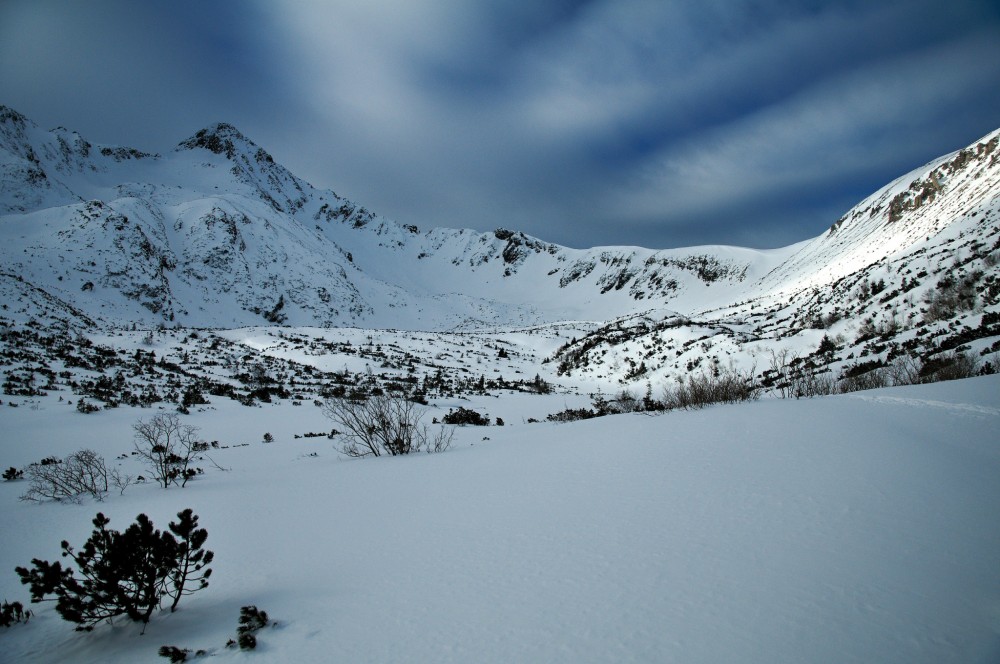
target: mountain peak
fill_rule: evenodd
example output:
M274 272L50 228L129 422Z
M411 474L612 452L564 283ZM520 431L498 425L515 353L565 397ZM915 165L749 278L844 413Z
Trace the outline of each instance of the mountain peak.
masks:
M10 123L22 128L29 122L25 116L14 109L5 105L0 105L0 125L4 125Z
M216 154L223 154L230 159L234 159L238 144L255 151L259 148L254 142L246 137L234 126L224 122L220 122L201 129L195 135L179 144L178 149L187 149L204 148Z
M35 160L29 154L33 155L28 142L27 132L37 129L36 125L28 118L11 107L0 105L0 146L31 161Z

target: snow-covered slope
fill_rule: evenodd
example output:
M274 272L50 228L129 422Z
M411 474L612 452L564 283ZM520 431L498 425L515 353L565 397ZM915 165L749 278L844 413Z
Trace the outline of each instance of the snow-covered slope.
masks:
M968 147L940 158L899 178L859 203L836 222L826 233L803 246L759 283L762 289L771 288L787 292L805 287L822 286L879 262L889 261L942 241L940 233L956 227L960 233L978 234L984 240L997 238L1000 190L1000 129Z
M566 375L583 372L630 381L680 377L694 370L734 364L748 370L776 361L777 354L800 364L796 371L857 370L879 368L901 356L930 356L955 349L987 354L1000 348L1000 129L968 147L934 161L903 176L855 206L820 237L774 253L781 257L770 271L725 289L722 297L686 300L685 317L637 314L616 319L571 342L554 355ZM780 361L769 370L782 375L789 368ZM825 338L829 352L817 352Z
M0 600L25 601L27 593L11 570L35 557L57 560L60 540L81 544L98 509L123 530L140 511L162 528L181 508L194 508L216 554L211 587L154 616L144 635L127 619L78 634L49 605L33 605L32 621L5 629L0 659L15 661L156 662L159 646L173 645L223 660L316 661L507 661L988 662L1000 655L997 425L1000 417L998 376L879 390L862 390L996 372L1000 362L1000 217L998 132L909 174L867 198L819 238L772 252L713 246L657 251L629 246L570 250L503 228L491 233L400 225L295 177L229 124L207 127L162 156L95 144L65 129L45 131L10 109L0 107L0 365L2 372L0 463L11 479L0 483ZM148 472L130 451L136 421L174 411L206 441L197 476L184 489L129 482L96 501L21 503L30 464L90 448L126 477ZM349 461L321 407L326 399L381 393L423 404L435 430L457 409L472 408L489 426L458 427L448 453ZM760 402L651 414L662 392L698 376L736 377ZM241 605L257 604L279 622L259 634L256 653L227 649ZM648 412L563 423L598 411ZM772 399L848 392L827 399Z
M68 130L43 131L14 110L0 109L1 227L4 279L20 279L98 320L225 327L266 322L297 324L445 328L461 325L521 325L565 319L601 320L663 307L687 314L742 300L764 292L786 292L825 284L925 240L996 197L996 137L935 165L932 189L915 192L922 205L898 200L912 179L926 178L925 169L886 188L850 212L828 234L803 246L765 252L731 247L706 247L660 251L620 246L571 251L504 228L490 234L442 228L424 230L386 220L332 192L315 189L274 162L268 153L227 124L204 128L165 156L119 147L96 146Z
M0 598L25 601L28 594L12 570L34 558L59 561L59 541L82 545L97 510L112 518L111 528L124 529L141 511L162 528L182 509L192 507L209 534L205 547L215 552L210 587L184 599L176 613L157 612L146 629L125 619L81 634L43 603L29 623L4 629L2 659L13 662L165 662L155 654L162 645L206 651L212 662L667 662L984 664L1000 657L1000 580L995 571L1000 548L997 428L1000 424L1000 377L990 377L809 400L775 400L660 415L625 415L569 424L520 424L532 411L493 396L470 404L504 416L509 426L459 428L454 448L445 454L344 461L326 438L297 438L304 432L330 429L319 408L277 405L248 409L218 400L215 409L185 417L207 439L223 443L209 454L224 471L210 466L184 489L137 485L100 503L31 505L17 501L27 482L0 482ZM4 408L3 466L91 447L126 472L142 472L130 451L131 425L151 412L122 408L84 417L52 396L39 401L38 410ZM251 653L223 647L235 634L240 607L252 603L279 623L258 633L258 649ZM562 394L548 399L549 409L563 408ZM266 430L275 442L260 442Z
M1000 131L903 176L854 207L819 238L770 252L718 246L655 251L636 247L563 248L512 230L424 229L387 220L327 190L316 189L275 162L268 153L230 125L217 124L200 131L163 156L127 148L98 146L63 128L45 132L11 108L0 111L0 291L7 319L60 321L74 328L128 324L226 328L266 324L441 330L511 329L568 321L589 321L592 333L554 356L569 371L582 360L606 379L643 380L691 369L690 344L699 341L699 355L717 362L738 356L745 343L793 341L795 348L815 348L824 333L841 339L842 357L851 355L850 340L868 336L861 323L915 338L935 293L956 280L969 297L941 323L987 329L978 338L995 336L988 320L969 317L998 312L1000 240Z
M4 272L101 320L225 327L266 322L322 325L358 324L387 327L447 327L462 324L526 324L568 318L604 318L628 312L637 302L664 303L695 285L712 281L738 283L754 276L760 254L736 249L658 252L625 247L573 252L503 228L491 234L449 229L421 229L388 221L329 191L316 190L274 162L266 152L229 125L219 124L200 131L163 157L125 148L95 146L61 128L47 133L11 109L0 110L0 154L3 160L3 190L0 201Z

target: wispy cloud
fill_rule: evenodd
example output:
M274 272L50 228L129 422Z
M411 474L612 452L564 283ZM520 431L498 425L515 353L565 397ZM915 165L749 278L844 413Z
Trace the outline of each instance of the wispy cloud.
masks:
M890 0L874 3L857 0L552 0L487 0L472 3L458 0L299 0L292 3L178 0L170 4L99 0L83 5L46 0L9 0L0 6L0 88L11 97L0 100L43 120L99 133L94 140L132 142L145 149L164 149L211 121L233 121L297 173L397 219L418 225L507 226L570 245L629 242L658 246L701 241L787 243L820 233L831 211L849 204L897 174L1000 124L1000 11L983 0Z
M701 214L712 209L805 188L814 188L853 174L882 171L903 159L911 162L927 155L925 142L939 144L944 115L959 114L984 81L1000 80L1000 31L988 31L960 41L845 73L807 88L777 104L696 133L682 141L670 145L646 161L641 177L619 191L612 201L618 210L627 203L637 218L660 219L667 215Z

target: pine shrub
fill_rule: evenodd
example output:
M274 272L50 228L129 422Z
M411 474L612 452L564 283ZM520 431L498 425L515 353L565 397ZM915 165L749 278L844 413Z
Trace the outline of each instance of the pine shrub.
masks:
M0 605L0 626L8 627L16 623L27 623L33 613L29 610L26 611L21 603L16 601L12 602L3 601Z
M30 586L31 602L56 601L56 610L63 619L77 624L77 631L91 631L99 622L121 616L146 624L165 599L172 599L171 610L175 610L181 597L206 587L212 570L207 568L215 554L202 548L208 531L198 528L197 516L189 509L178 513L178 522L169 523L169 533L156 530L148 517L143 513L123 532L107 529L109 519L99 512L93 521L95 528L79 552L64 541L60 544L64 555L75 563L79 574L60 564L33 558L32 569L21 567L15 568L22 583Z
M491 423L488 416L482 415L473 410L460 407L456 410L453 410L443 416L442 420L445 424L454 425L464 425L487 426Z
M241 649L248 650L256 648L257 642L255 633L269 624L269 619L266 612L258 609L255 605L249 605L241 607L239 623L237 630L237 643Z
M159 656L169 658L172 663L176 664L187 660L189 650L185 649L181 649L175 646L161 646L158 652Z

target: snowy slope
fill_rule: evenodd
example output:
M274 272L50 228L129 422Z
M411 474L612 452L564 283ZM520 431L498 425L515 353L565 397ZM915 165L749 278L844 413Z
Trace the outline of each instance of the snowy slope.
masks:
M605 320L661 308L691 316L768 295L781 298L827 284L928 242L957 224L968 225L978 209L980 233L996 231L996 135L900 179L857 206L828 232L810 243L767 252L723 246L655 251L627 246L572 251L504 228L492 233L440 228L425 230L387 220L329 191L318 190L275 163L268 153L228 124L204 128L166 155L145 154L134 149L93 145L68 130L43 131L10 108L0 111L0 226L5 281L18 278L98 320L222 327L266 323L438 329L487 325L530 325L561 320Z
M636 247L563 248L512 230L422 229L384 219L328 190L318 190L293 175L230 124L204 128L163 156L92 144L64 128L46 132L9 108L0 109L0 291L6 320L18 323L37 320L73 329L110 328L121 325L229 328L265 324L451 331L510 330L574 322L586 324L582 336L550 357L569 379L584 364L592 379L628 384L673 378L710 364L754 366L755 357L788 347L799 356L814 353L824 335L836 341L838 363L874 355L884 363L903 352L925 356L942 350L940 337L968 328L971 342L999 337L993 317L1000 314L1000 134L994 132L974 144L905 175L857 205L818 239L770 251L718 246L655 251ZM961 306L943 316L927 313L935 294L951 287L949 279L965 294ZM975 351L998 350L980 342Z
M14 625L3 633L5 661L157 662L161 644L206 650L218 661L242 661L250 655L222 647L234 633L240 605L257 604L280 623L259 633L256 657L271 661L429 662L772 662L902 663L993 662L1000 656L1000 527L999 379L993 377L808 400L775 400L653 416L617 416L571 424L525 424L508 405L506 427L460 428L454 449L444 454L357 461L338 459L328 439L294 439L293 434L330 428L317 408L219 406L184 420L202 427L202 436L236 446L211 452L224 471L211 469L183 490L140 485L100 503L31 505L17 502L24 483L0 483L0 527L7 536L0 553L0 597L23 600L27 594L11 570L35 557L55 559L61 538L81 544L98 509L122 529L142 511L162 526L181 509L192 506L209 532L207 547L217 552L210 587L184 600L176 614L158 613L141 637L137 625L125 621L81 635L43 604L27 625ZM39 401L39 410L4 408L3 465L89 446L113 459L130 448L132 422L147 412L124 409L83 417L53 397ZM137 464L127 456L115 462L128 470ZM273 432L275 443L261 444L263 431ZM500 407L491 397L479 405ZM558 410L563 397L547 401Z
M893 259L940 241L939 234L953 227L960 227L960 232L979 233L985 238L994 238L997 234L998 198L1000 194L1000 129L985 136L971 146L942 157L897 179L852 208L825 233L802 247L760 282L761 289L774 288L785 292L800 288L824 285L879 262Z
M174 410L217 446L198 462L206 471L184 489L137 485L84 504L20 502L26 481L0 482L0 600L28 599L11 569L36 557L57 559L60 539L82 544L99 509L121 530L143 511L161 528L185 506L199 514L217 556L211 586L153 619L144 636L128 621L80 635L43 604L29 623L3 630L4 661L153 662L161 644L200 649L221 660L396 662L649 662L993 662L1000 656L999 528L998 376L798 400L797 382L855 390L877 383L940 379L952 365L995 371L1000 361L1000 177L998 132L901 178L860 203L818 239L771 251L716 246L656 251L631 246L572 250L502 228L490 233L399 224L299 179L229 124L208 126L163 155L94 144L65 128L46 132L12 110L0 107L0 365L2 373L0 468L13 468L90 447L126 473L145 472L130 451L135 421ZM463 407L487 417L490 427L460 427L447 454L347 461L319 406L330 395L377 388L429 404L426 421ZM622 405L696 375L735 371L765 390L761 402L671 413L618 415L560 425L546 418L611 397ZM255 603L278 620L252 654L225 649L241 606Z
M853 208L820 237L783 250L781 259L768 273L726 291L722 298L690 301L684 316L634 315L612 320L557 352L552 359L562 363L566 373L586 372L627 382L677 378L700 369L731 365L758 373L779 354L803 363L798 371L819 372L879 368L900 357L919 355L925 359L956 349L988 354L1000 349L1000 129L968 147L934 161L894 181ZM825 337L835 348L829 357L816 352ZM773 366L771 371L784 371L789 367Z

